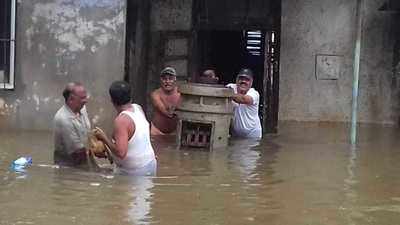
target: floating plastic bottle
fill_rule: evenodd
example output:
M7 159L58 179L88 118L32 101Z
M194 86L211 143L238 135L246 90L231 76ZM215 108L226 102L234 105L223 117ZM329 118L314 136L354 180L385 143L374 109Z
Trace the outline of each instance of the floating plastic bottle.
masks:
M18 172L24 172L24 169L32 164L32 158L29 156L23 156L25 157L20 157L12 162L10 166L11 169Z

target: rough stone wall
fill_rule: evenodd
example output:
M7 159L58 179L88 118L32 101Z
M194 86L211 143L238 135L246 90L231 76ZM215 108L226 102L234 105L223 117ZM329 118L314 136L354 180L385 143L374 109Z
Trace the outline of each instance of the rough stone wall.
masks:
M281 62L280 87L280 103L279 120L314 121L350 121L351 116L354 46L356 31L356 0L302 0L298 1L282 0ZM398 100L394 97L398 91L393 86L393 72L392 68L394 43L392 15L378 10L385 0L364 0L361 54L358 119L362 122L396 123L398 115L397 110ZM316 55L332 55L339 58L337 79L319 79L316 73Z
M114 114L112 106L109 99L107 90L111 82L123 78L123 71L125 48L125 0L57 0L45 1L33 0L31 1L17 1L16 59L15 90L9 91L0 90L0 125L9 127L27 129L51 129L53 116L57 110L64 102L61 93L66 83L70 81L80 81L87 87L90 97L88 105L88 110L93 123L102 126L108 126Z
M400 100L400 23L400 10L393 15L393 25L391 25L395 28L393 29L395 37L396 42L395 40L393 55L393 76L392 80L393 80L392 85L394 88L393 95L394 101L397 103L395 100L398 99ZM400 115L400 104L394 104L394 111L395 109L398 114L396 115ZM400 120L399 123L400 125Z

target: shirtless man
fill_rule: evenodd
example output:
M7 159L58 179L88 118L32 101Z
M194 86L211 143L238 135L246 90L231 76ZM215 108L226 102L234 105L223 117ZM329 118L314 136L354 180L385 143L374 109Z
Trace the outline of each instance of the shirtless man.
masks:
M153 116L151 124L151 135L158 135L171 134L175 132L177 124L177 118L174 112L180 101L180 94L177 89L176 82L176 72L174 68L170 67L165 67L160 74L160 87L151 93L151 99L154 109Z

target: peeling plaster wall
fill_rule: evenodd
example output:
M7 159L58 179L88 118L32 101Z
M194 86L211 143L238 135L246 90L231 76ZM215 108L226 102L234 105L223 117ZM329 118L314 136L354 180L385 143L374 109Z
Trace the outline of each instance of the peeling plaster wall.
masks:
M298 1L282 0L281 62L280 87L280 107L279 120L316 121L351 121L352 84L353 80L353 55L356 30L356 0L302 0ZM378 10L385 0L364 0L364 18L361 48L361 54L358 119L362 122L397 123L398 111L397 87L393 82L393 72L392 68L394 39L393 31L392 15ZM317 54L337 55L342 58L338 80L317 80L315 72L315 58Z
M16 58L15 90L9 91L0 91L0 125L23 129L39 129L47 130L52 128L52 119L55 113L64 102L61 92L68 81L80 81L87 87L90 97L87 107L93 123L105 127L109 126L114 115L113 107L109 101L107 90L111 82L123 78L125 46L125 0L63 0L41 1L34 0L32 1L18 1L17 5Z

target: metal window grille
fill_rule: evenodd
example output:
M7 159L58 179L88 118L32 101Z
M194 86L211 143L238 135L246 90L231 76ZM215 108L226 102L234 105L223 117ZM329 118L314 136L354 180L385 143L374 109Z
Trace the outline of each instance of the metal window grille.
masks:
M1 0L0 3L0 89L14 89L14 73L15 39L15 10L16 6L15 4L15 0Z
M262 32L259 30L254 30L252 31L246 31L246 49L251 55L256 56L260 56L262 52L262 40L263 42Z

